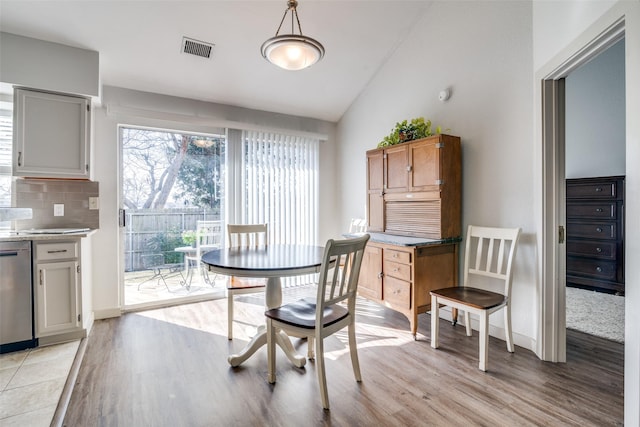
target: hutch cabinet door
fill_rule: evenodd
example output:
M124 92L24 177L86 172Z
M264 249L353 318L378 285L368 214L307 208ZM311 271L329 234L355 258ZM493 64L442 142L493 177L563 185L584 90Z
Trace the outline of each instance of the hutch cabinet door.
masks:
M429 140L409 145L409 163L410 167L409 180L409 191L438 191L441 183L441 166L440 155L441 145L438 140Z
M408 188L408 170L409 166L408 157L408 143L384 149L384 154L386 163L385 174L385 193L400 192L406 192Z
M384 175L383 171L384 161L384 154L382 150L378 150L367 153L367 209L368 231L384 231Z
M358 293L366 298L378 301L382 299L382 258L383 248L368 244L365 248L365 252L363 257L358 285Z

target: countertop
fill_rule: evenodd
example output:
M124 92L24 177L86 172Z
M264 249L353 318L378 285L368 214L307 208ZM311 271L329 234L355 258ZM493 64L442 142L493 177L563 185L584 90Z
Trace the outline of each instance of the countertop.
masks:
M0 231L0 242L19 241L35 241L58 240L66 240L78 238L83 238L95 233L96 229L82 232L61 234L19 234L15 231Z
M413 237L389 234L385 233L378 233L372 232L370 233L361 233L345 234L344 237L354 237L361 236L365 234L369 234L371 236L370 241L379 243L383 243L404 246L422 246L435 245L460 242L462 239L461 237L442 239L431 239L419 237Z

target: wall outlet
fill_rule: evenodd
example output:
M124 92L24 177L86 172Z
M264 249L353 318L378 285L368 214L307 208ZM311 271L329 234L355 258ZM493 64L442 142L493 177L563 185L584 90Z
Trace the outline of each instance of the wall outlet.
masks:
M89 209L92 210L98 210L99 208L99 198L97 197L89 197Z
M54 216L64 216L64 204L54 204Z

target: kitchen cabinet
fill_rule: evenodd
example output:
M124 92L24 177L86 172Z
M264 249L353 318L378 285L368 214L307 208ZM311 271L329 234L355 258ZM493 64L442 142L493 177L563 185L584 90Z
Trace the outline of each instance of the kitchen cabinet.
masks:
M624 266L624 185L625 181L623 176L570 179L566 179L566 250L567 254L566 279L567 286L573 286L610 292L624 295L625 289Z
M413 242L409 245L403 244L406 240L401 236L391 236L371 232L371 239L367 245L362 263L358 288L359 295L367 299L384 305L405 315L409 319L411 333L416 337L418 324L417 319L418 314L430 311L430 290L458 285L458 239L435 241Z
M25 177L90 179L90 99L82 97L19 88L14 91L14 120L13 175Z
M75 239L55 241L34 242L34 273L36 332L36 338L82 331L82 305L80 250L80 241Z
M367 151L367 207L368 229L375 232L380 231L392 234L440 239L458 237L461 233L461 150L459 137L448 135L437 135L384 148Z

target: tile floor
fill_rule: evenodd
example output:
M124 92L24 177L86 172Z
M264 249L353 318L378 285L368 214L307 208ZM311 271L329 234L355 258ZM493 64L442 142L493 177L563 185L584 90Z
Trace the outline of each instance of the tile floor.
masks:
M28 426L32 427L49 426L53 418L68 375L79 346L80 341L43 347L0 355L0 427L19 426Z

